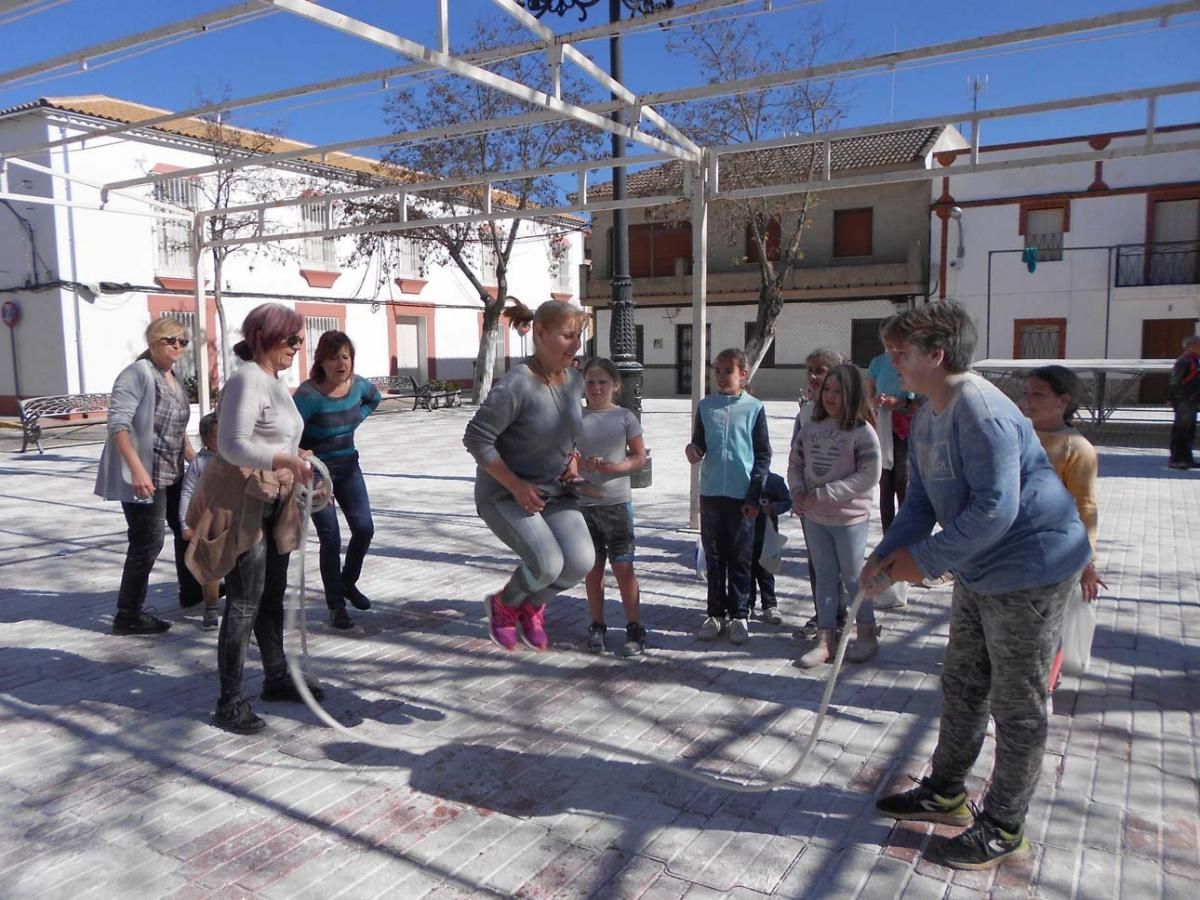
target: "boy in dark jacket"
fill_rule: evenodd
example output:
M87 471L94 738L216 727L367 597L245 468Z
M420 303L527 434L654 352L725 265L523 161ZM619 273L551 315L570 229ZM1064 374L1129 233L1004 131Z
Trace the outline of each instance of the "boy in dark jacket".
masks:
M792 503L786 482L779 474L768 473L760 502L760 514L754 521L754 532L752 575L749 592L749 608L753 612L757 596L761 594L762 608L762 620L768 624L777 625L782 623L782 617L778 609L775 591L775 574L763 567L760 561L764 544L767 519L778 531L780 514L790 511Z

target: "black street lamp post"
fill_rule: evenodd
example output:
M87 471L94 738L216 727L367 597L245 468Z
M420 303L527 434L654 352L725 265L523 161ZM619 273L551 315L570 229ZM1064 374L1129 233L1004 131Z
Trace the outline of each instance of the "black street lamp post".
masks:
M635 311L629 264L628 214L624 208L613 210L611 249L611 284L610 355L622 378L621 404L633 411L640 421L643 377L643 365L637 357ZM600 0L522 0L524 6L539 19L549 12L561 16L570 11L578 11L580 20L586 19L588 10ZM609 21L614 24L622 19L622 5L632 13L647 14L674 7L674 0L609 0ZM622 43L620 34L610 36L610 75L617 83L622 81ZM617 165L612 171L613 201L620 201L626 198L626 169ZM653 477L649 459L645 468L632 475L633 487L648 487ZM626 143L624 135L614 133L611 138L612 155L616 160L625 157ZM615 122L624 123L624 109L619 107L612 115Z

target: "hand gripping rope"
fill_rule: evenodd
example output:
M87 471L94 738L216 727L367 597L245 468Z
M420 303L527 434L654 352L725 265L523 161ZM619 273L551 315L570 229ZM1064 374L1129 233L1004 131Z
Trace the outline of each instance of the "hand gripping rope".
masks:
M357 742L385 749L410 750L423 744L430 747L441 745L424 742L388 742L357 734L333 718L316 700L309 687L309 663L305 609L306 586L305 561L310 515L328 505L332 491L328 468L314 456L308 459L314 470L314 486L297 485L295 496L302 509L302 521L299 548L299 587L287 593L285 603L285 625L287 632L299 631L301 654L288 653L288 671L298 692L314 715L328 727ZM788 783L809 759L822 730L850 636L848 628L840 639L814 724L799 758L784 775L754 784L710 775L677 766L636 750L608 745L583 737L555 733L556 739L606 753L627 757L708 786L739 793L764 793ZM848 610L847 621L853 621L867 593L861 587ZM878 584L871 583L872 592L887 586L886 576L881 576ZM317 478L324 481L326 489L318 492ZM502 736L492 735L493 741Z

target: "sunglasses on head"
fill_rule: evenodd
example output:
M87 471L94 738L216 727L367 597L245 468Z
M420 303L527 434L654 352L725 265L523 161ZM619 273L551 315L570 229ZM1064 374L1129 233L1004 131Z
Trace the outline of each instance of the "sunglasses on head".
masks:
M296 349L304 343L304 337L301 335L294 335L296 334L285 337L284 341L289 348Z
M190 341L188 338L169 336L159 339L164 343L170 345L168 346L185 348L189 345Z

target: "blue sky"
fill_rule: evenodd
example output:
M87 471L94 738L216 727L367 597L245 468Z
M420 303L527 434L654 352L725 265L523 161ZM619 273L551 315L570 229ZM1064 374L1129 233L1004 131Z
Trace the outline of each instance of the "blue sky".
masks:
M1200 13L1173 20L1170 27L1147 25L1127 29L1121 38L1079 40L1050 49L1002 52L900 72L852 79L854 99L846 124L869 124L945 113L969 107L968 79L987 75L989 88L980 106L993 107L1200 78ZM101 93L175 110L194 104L198 96L245 95L397 64L388 51L277 13L245 26L209 34L109 65L20 86L0 85L0 108L40 97ZM866 55L1148 5L1134 0L1064 0L1027 4L981 0L826 0L797 9L798 0L774 0L783 11L755 18L780 35L797 31L814 12L844 31L851 45L848 55ZM218 0L84 0L44 1L48 11L14 21L0 13L0 65L4 70L223 6ZM386 94L378 84L330 97L294 99L264 109L238 113L233 122L251 127L277 128L288 136L315 143L386 132L381 110ZM985 125L988 143L1141 127L1145 119L1144 105L1127 104ZM646 92L697 83L702 75L684 60L668 58L658 33L626 39L626 81L635 91ZM434 43L436 0L329 0L327 5L418 40ZM1158 111L1162 124L1200 121L1200 94L1163 101ZM500 14L485 0L450 0L456 21ZM601 42L583 46L600 63L607 64L607 47ZM559 31L577 27L575 18L543 20ZM597 22L607 4L600 2L588 22Z

